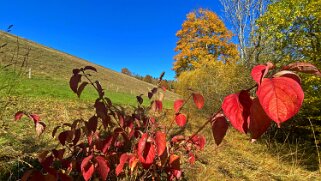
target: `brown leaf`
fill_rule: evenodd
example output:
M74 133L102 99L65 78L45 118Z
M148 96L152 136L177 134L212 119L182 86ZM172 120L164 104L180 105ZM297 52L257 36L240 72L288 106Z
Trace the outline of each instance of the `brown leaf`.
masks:
M296 71L304 73L313 74L318 76L321 77L321 73L318 69L317 67L310 63L300 62L295 62L297 63L292 63L288 65L283 67L283 70L287 70Z

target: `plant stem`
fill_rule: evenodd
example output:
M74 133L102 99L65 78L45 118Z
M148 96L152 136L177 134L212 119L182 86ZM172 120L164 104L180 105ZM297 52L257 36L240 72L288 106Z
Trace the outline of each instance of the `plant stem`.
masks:
M193 137L195 137L198 133L202 131L208 123L212 121L212 118L219 114L222 110L222 108L220 108L217 112L212 115L195 133L194 132L192 136L190 136L190 138L185 142L187 143L193 139Z
M185 100L184 101L184 102L182 106L180 108L175 114L175 115L179 113L181 109L185 106L192 96L192 94ZM171 122L169 127L166 131L166 136L171 129L172 129L176 116L175 116Z
M318 158L319 166L319 170L321 174L321 158L320 153L318 147L317 140L315 134L314 128L312 123L310 119L308 119L311 126L312 132L313 132L315 147L316 145L316 150Z
M95 85L94 83L88 76L85 72L85 70L82 70L82 72L85 77L93 87L94 87L98 94L100 99L102 100L105 105L109 105L108 104L104 98L105 97L101 97L98 89ZM118 121L114 121L117 123L113 123L119 126L120 127L122 127ZM112 105L112 107L118 111L119 111L116 107ZM128 138L128 134L124 131L124 132Z

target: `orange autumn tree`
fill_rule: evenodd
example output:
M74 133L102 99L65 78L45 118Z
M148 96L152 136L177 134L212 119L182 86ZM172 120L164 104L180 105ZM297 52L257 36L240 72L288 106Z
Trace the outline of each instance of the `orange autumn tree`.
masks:
M177 77L184 71L193 70L207 64L219 61L225 63L233 61L237 59L238 55L237 46L230 42L233 35L225 26L221 19L213 12L209 10L200 9L198 10L187 14L187 18L182 25L182 29L178 31L176 35L179 39L176 46L175 51L179 53L174 57L174 61L175 60L173 69L175 70Z

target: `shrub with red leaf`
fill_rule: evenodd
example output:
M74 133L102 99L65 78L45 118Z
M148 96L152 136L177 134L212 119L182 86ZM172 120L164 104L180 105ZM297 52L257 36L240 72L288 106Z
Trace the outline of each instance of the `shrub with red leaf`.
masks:
M163 95L160 83L146 94L150 101L149 106L143 106L143 94L136 96L138 106L129 111L122 107L113 105L109 98L105 96L104 89L98 81L91 81L88 71L97 72L96 68L89 66L74 70L69 82L71 90L79 97L87 85L91 85L98 92L98 97L94 103L94 114L88 120L80 119L75 120L71 123L66 123L53 129L52 136L57 138L60 145L54 149L43 152L39 156L39 162L43 168L40 173L35 168L24 173L23 180L33 179L64 180L79 179L80 174L86 180L93 180L99 178L103 180L113 180L117 177L121 179L127 178L144 180L148 179L157 180L167 179L171 180L180 179L184 176L181 164L185 164L183 160L190 164L194 164L197 160L197 153L203 150L206 143L205 137L199 134L210 122L216 146L222 144L230 122L233 127L242 133L250 132L252 139L257 139L267 131L273 121L280 127L282 123L288 120L298 112L304 99L304 94L300 84L301 80L293 71L308 73L320 76L320 72L313 64L302 63L290 64L272 76L269 71L277 69L271 62L265 65L259 65L254 67L251 74L256 84L250 88L226 96L220 109L214 114L190 136L177 134L173 127L177 124L179 130L187 124L187 117L188 113L184 106L191 97L198 110L204 106L205 99L201 94L194 92L186 99L179 99L174 102L174 112L173 119L170 125L161 125L160 121L165 115L162 101ZM15 115L15 120L19 120L25 115L34 122L37 134L41 134L45 130L46 126L37 114L30 114L19 110ZM164 74L159 78L160 82Z
M45 177L49 176L56 180L73 177L82 176L84 180L92 180L98 177L103 180L116 179L113 177L126 178L124 177L138 176L142 179L153 178L157 180L167 178L178 179L184 175L180 165L180 158L187 157L191 164L197 160L195 154L205 146L205 137L198 134L190 136L180 135L176 135L173 137L182 137L183 139L171 145L169 140L174 140L168 136L175 129L172 129L173 124L169 127L164 126L159 123L161 119L165 115L162 101L163 97L161 84L148 92L147 96L150 100L150 105L146 107L142 105L143 101L143 94L136 96L138 106L132 110L126 110L120 106L114 106L108 97L105 98L104 89L98 81L91 81L88 71L97 72L96 68L89 66L84 67L86 68L74 69L69 83L72 91L79 97L85 88L90 85L97 91L98 97L94 103L94 114L87 120L79 119L75 120L71 123L66 123L54 128L52 133L52 137L56 137L60 145L58 148L44 152L39 160L44 169L44 172L39 172L35 170L28 171L23 177L27 179L39 174ZM186 114L180 113L187 100L179 99L174 103L175 115L173 121L177 123L179 127L185 126L187 122ZM198 93L192 93L191 96L197 108L201 109L204 104L204 99L202 95ZM15 114L15 120L21 119L22 115L26 115L37 124L41 122L39 118L36 114L28 114L20 111ZM185 156L178 154L186 152ZM40 127L36 130L42 130Z

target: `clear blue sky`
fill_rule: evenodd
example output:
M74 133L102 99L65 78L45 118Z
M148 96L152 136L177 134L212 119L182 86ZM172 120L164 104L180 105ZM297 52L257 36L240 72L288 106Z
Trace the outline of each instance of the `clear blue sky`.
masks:
M173 62L174 50L177 39L175 35L180 28L186 17L187 13L198 8L206 8L216 12L222 18L222 7L218 0L105 0L48 0L44 1L26 0L7 0L1 2L0 19L0 29L5 30L7 26L14 24L12 33L56 49L60 50L114 70L119 72L124 66L134 73L142 75L150 74L156 78L162 71L166 72L165 79L174 79L175 73L171 70Z

